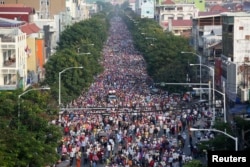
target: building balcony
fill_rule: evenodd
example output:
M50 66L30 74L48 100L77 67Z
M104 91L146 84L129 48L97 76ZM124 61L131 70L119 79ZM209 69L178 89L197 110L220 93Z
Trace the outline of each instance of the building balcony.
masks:
M8 43L11 42L15 42L15 38L10 36L8 36L1 34L0 37L2 44L4 42Z
M3 62L3 67L11 68L15 68L16 66L16 59L14 58L12 58Z
M2 85L0 85L0 90L13 90L17 89L17 85L15 81Z

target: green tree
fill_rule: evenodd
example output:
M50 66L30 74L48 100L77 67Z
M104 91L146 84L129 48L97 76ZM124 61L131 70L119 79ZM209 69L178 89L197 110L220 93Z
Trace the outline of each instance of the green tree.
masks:
M202 167L203 166L201 162L202 161L197 160L193 160L191 161L190 161L184 164L183 167Z
M45 76L46 76L45 84L49 85L53 88L51 93L55 99L58 99L58 92L59 72L60 72L67 68L72 67L83 67L83 69L76 69L68 70L61 74L61 92L62 102L68 102L78 97L84 89L88 88L88 87L93 80L93 76L97 73L98 68L93 69L90 62L91 59L87 57L91 55L81 55L76 52L66 48L66 49L59 51L49 59L45 66L46 72Z
M107 3L100 3L97 4L103 11L92 16L92 18L75 24L69 27L61 34L56 53L52 55L45 66L46 72L46 77L42 85L49 85L52 92L38 91L31 91L23 96L19 100L18 96L22 93L21 90L13 91L0 91L0 133L3 135L0 135L0 166L16 167L14 166L24 167L28 166L33 167L52 165L60 158L56 151L57 147L61 141L62 133L62 128L50 122L58 118L58 105L56 101L58 93L58 86L59 72L66 68L73 66L84 66L83 70L66 71L62 76L62 92L63 102L68 102L74 99L92 83L93 77L102 71L102 66L98 63L101 59L101 52L103 45L106 40L109 26L108 20L111 16L112 12L112 5ZM78 48L83 52L90 52L92 55L82 55L78 52ZM95 47L88 46L93 43ZM16 104L20 101L20 105Z
M23 96L20 100L20 108L18 108L18 95L22 93L18 90L16 91L2 91L0 94L0 116L1 120L0 127L1 125L0 132L3 135L0 135L1 146L0 149L0 166L9 166L7 167L18 166L23 167L28 165L31 166L43 166L52 164L56 162L60 158L55 150L56 146L57 147L62 135L62 129L57 126L52 124L47 124L57 116L57 111L56 107L52 104L50 102L52 98L49 94L49 92L37 91L31 91ZM20 117L18 117L18 109L20 109Z
M99 63L102 58L101 52L103 45L107 38L107 36L109 25L106 13L101 13L94 15L91 19L82 21L73 25L67 29L61 34L60 39L61 39L58 45L57 51L48 61L45 66L45 80L43 84L49 85L52 89L52 95L54 99L58 99L58 94L59 76L59 72L69 67L79 67L83 65L84 69L74 69L66 71L61 76L61 102L65 104L75 99L84 91L88 88L93 81L94 76L98 75L103 69L103 68ZM108 5L105 7L109 8ZM105 5L101 3L100 5Z
M250 150L250 121L245 120L239 116L235 116L234 119L235 124L234 125L233 129L235 130L236 134L240 135L239 136L239 148L242 150Z
M200 151L201 150L221 150L235 150L235 141L227 136L221 133L215 133L214 137L215 138L208 141L204 141L200 143L198 147ZM220 122L216 122L214 126L214 128L220 130L220 131L224 131L232 136L236 136L233 133L232 129L229 123Z
M187 82L187 74L192 77L193 71L189 67L189 63L195 63L196 59L196 55L184 55L180 53L183 51L192 51L189 45L188 39L180 36L176 36L169 32L164 32L157 22L152 19L145 18L141 19L134 15L133 11L126 10L125 15L121 14L127 25L133 37L135 48L140 51L144 58L147 63L147 71L149 75L153 78L154 82L180 83ZM190 88L182 86L165 86L164 88L170 92L181 92L186 91ZM136 23L134 22L136 19Z

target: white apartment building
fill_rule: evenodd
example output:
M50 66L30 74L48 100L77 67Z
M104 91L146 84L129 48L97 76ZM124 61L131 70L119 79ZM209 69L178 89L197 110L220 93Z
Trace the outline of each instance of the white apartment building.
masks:
M197 17L199 12L198 8L196 8L194 3L175 3L171 1L164 1L166 2L159 3L155 5L155 17L156 19L159 23L161 25L169 21L170 20L192 20L192 18Z
M136 0L129 0L129 6L133 11L137 11L135 10L136 8Z
M66 0L66 12L69 12L71 17L73 18L77 18L79 16L77 14L79 13L77 11L78 5L76 0Z
M227 12L222 14L222 33L223 31L222 38L222 58L221 56L222 62L222 79L226 84L226 92L229 98L234 102L237 96L244 102L249 100L250 76L250 13L242 12Z
M141 3L141 12L140 14L141 18L152 18L153 20L155 11L154 6L154 2L155 4L154 0L142 0Z
M1 26L0 31L0 90L14 90L19 88L24 89L27 87L27 63L26 65L27 60L27 56L25 50L27 46L26 41L26 34L21 32L19 28L18 27L14 28L2 28Z

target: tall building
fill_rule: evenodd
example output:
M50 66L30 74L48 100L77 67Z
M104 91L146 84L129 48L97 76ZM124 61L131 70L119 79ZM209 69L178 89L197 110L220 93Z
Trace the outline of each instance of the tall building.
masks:
M21 31L20 32L19 26L23 25L25 23L22 21L12 20L8 19L0 18L0 29L1 27L0 36L0 90L14 90L18 88L20 88L25 89L27 85L26 83L27 79L27 63L26 65L27 59L25 48L27 47L26 40L26 34Z
M250 13L242 12L230 12L226 13L222 13L222 55L221 59L222 61L222 79L226 84L226 92L229 98L233 101L235 101L238 95L243 102L249 100L250 76L250 17Z
M152 18L153 20L154 16L154 5L155 7L154 2L155 4L154 0L145 0L141 2L141 12L140 14L141 18Z
M4 4L22 4L28 7L31 7L35 9L36 11L36 12L40 13L40 16L44 18L53 18L53 16L58 14L61 12L67 11L66 10L66 4L65 0L0 0L4 2Z

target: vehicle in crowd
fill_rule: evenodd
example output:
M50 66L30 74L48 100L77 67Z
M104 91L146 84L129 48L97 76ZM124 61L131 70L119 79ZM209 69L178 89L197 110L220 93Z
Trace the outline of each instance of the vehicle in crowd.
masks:
M107 103L109 103L117 101L116 91L115 90L111 90L111 92L110 90L107 96Z

